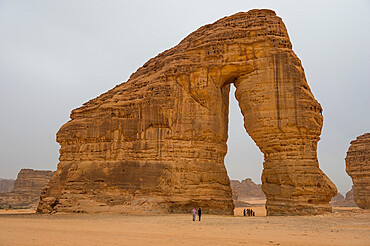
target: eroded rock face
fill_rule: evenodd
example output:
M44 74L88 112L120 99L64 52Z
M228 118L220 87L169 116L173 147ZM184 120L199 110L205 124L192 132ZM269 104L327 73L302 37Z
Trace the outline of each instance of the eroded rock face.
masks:
M356 140L351 141L345 160L346 162L346 171L352 179L353 183L353 187L354 199L358 207L365 209L370 209L370 133L366 133L356 138Z
M307 84L301 62L294 53L285 27L281 19L272 10L252 10L246 13L239 13L202 27L188 36L176 46L151 59L135 72L127 82L123 83L71 112L71 119L57 132L57 141L61 145L59 166L47 188L43 192L38 212L143 212L166 213L190 212L193 207L202 207L203 212L219 214L233 214L233 205L229 179L224 164L224 158L227 148L229 89L232 82L236 87L236 96L244 116L245 128L265 155L262 188L267 198L266 206L268 215L316 214L331 211L329 200L337 193L335 187L319 168L317 159L316 150L322 125L321 107L312 94Z
M40 198L41 191L46 185L49 181L53 174L53 171L44 171L29 169L21 169L14 183L14 188L12 192L0 193L0 206L6 208L10 205L14 208L20 207L25 208L36 208L39 202Z
M240 200L259 199L264 199L266 198L264 193L263 192L260 184L258 185L253 182L250 178L241 181L237 180L230 180L230 182L234 200Z
M14 180L12 179L1 179L0 177L0 192L11 192L14 188Z

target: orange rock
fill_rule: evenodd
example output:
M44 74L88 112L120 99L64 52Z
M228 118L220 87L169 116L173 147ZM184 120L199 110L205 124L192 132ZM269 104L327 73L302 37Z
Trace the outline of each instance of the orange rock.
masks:
M8 208L10 204L10 206L14 208L31 208L35 209L39 202L41 190L46 186L53 174L53 171L45 171L29 169L21 169L14 183L14 189L10 192L0 193L0 207Z
M205 213L232 214L234 208L229 180L224 164L224 158L227 151L229 92L231 82L236 86L236 96L244 116L245 128L265 155L262 188L267 198L266 206L268 215L316 214L331 211L329 201L337 192L335 187L319 168L316 151L323 120L321 107L310 91L300 61L294 53L285 27L281 19L272 10L252 10L246 13L238 13L202 27L188 36L176 46L151 59L135 72L127 82L123 83L72 111L71 120L62 127L57 134L57 140L61 145L58 169L42 195L38 212L73 212L188 213L194 207L201 207Z
M345 159L346 163L346 171L352 179L353 183L353 191L354 199L358 207L365 209L370 209L370 145L370 133L365 133L352 141L347 153L347 155Z

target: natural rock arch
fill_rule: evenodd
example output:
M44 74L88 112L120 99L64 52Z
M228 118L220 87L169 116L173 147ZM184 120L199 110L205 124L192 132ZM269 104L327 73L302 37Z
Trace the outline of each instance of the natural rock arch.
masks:
M319 168L316 151L322 124L321 106L314 98L307 84L301 63L294 53L285 27L281 19L271 10L252 10L246 13L239 13L202 27L188 36L175 47L160 54L146 63L133 74L129 80L72 111L70 120L58 131L57 140L61 145L58 169L41 196L38 212L164 212L189 212L194 205L210 213L233 214L233 205L229 180L224 164L224 157L227 151L228 107L230 82L236 86L236 96L244 117L245 128L265 156L262 187L267 199L267 215L302 214L318 214L332 210L328 202L336 193L336 188Z

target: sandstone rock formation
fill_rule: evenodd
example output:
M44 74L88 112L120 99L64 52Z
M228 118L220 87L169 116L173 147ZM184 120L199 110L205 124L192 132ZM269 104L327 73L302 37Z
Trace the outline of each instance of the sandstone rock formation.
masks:
M350 206L355 207L358 205L355 202L354 197L353 186L352 189L346 193L346 195L343 203L345 207L346 206Z
M262 188L260 184L258 185L253 182L250 178L241 181L237 180L230 180L231 187L233 196L233 200L240 200L259 199L264 199L266 198L264 192L263 194Z
M351 189L351 190L347 192L345 198L342 194L338 193L335 197L334 196L330 202L331 205L337 207L357 207L356 202L355 204L353 193L353 189Z
M345 160L346 162L346 171L352 179L353 183L353 187L354 199L358 207L365 209L370 209L370 133L366 133L356 138L356 140L351 141Z
M272 10L252 10L246 13L238 13L202 27L188 36L173 48L165 51L147 62L133 74L127 82L123 83L72 111L70 121L63 125L57 134L57 140L61 147L58 168L47 187L43 190L38 212L121 212L188 213L193 206L200 207L207 213L233 214L233 205L229 179L224 164L224 157L227 151L229 89L232 82L236 87L236 96L243 115L246 130L265 155L262 188L267 198L267 215L317 214L332 211L328 201L337 193L336 188L319 168L316 151L323 120L321 107L309 89L301 62L293 52L286 28L281 19Z
M42 188L44 188L49 181L53 174L53 171L44 171L29 169L22 169L18 174L17 178L14 183L14 188L12 192L4 193L0 193L0 207L8 208L10 204L14 208L20 207L25 208L36 208L39 202Z
M331 205L334 206L338 203L342 202L342 200L343 202L345 198L341 193L337 193L337 195L332 198L330 202Z
M12 179L1 179L0 177L0 192L11 192L13 190L14 186L14 180Z

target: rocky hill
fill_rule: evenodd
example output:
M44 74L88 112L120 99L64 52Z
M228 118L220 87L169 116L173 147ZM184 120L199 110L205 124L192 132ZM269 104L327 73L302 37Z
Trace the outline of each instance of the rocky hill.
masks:
M256 184L249 178L246 179L241 181L237 180L230 180L231 188L232 188L233 198L235 200L239 200L260 199L266 199L265 195L262 190L260 184Z
M18 174L17 178L14 183L14 188L12 192L0 193L0 207L7 208L10 206L14 208L20 207L23 208L36 208L38 203L42 188L44 188L49 181L52 175L53 175L53 171L42 171L30 169L22 169Z
M0 193L3 192L11 192L14 188L14 180L12 179L1 179L0 177Z
M338 193L335 197L333 197L330 203L332 206L341 207L357 207L357 206L354 200L353 191L353 187L351 190L346 193L345 198L342 194Z

